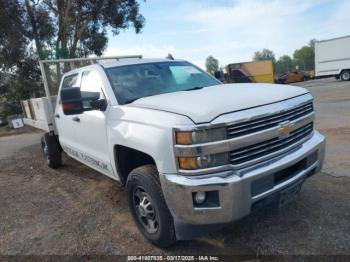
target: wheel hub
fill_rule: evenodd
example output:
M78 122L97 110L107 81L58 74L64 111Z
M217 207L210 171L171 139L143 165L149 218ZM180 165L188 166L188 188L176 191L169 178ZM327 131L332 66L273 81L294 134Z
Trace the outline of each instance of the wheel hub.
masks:
M153 234L157 232L159 223L157 215L155 210L152 204L150 196L145 192L143 188L139 187L135 189L134 194L134 207L139 220L140 221L142 225L148 233Z
M44 142L43 140L42 145L42 147L43 153L47 161L48 163L50 159L50 158L48 145L45 140Z
M140 205L138 208L139 210L140 215L142 216L146 216L146 212L144 207Z
M44 149L45 156L46 155L48 155L48 148L47 144L45 144Z

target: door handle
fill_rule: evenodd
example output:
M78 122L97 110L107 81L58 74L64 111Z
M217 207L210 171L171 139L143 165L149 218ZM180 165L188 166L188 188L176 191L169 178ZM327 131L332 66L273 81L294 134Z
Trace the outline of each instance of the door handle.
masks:
M72 120L78 122L80 122L80 118L76 116L77 117L73 117Z
M60 115L59 114L55 114L56 119L57 118L60 118Z

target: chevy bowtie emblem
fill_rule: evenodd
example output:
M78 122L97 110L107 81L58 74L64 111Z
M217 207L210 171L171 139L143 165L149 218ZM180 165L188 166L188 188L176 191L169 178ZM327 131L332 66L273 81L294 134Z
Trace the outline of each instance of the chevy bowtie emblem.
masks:
M278 135L281 136L288 136L292 130L293 129L293 125L290 123L289 122L281 124L281 126L278 130Z

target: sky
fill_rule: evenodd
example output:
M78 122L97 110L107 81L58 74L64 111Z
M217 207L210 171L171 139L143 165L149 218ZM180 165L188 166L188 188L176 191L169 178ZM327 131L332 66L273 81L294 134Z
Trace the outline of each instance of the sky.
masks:
M294 50L306 45L312 39L322 40L346 35L350 35L350 0L229 0L149 0L140 2L140 12L146 19L145 26L140 34L135 34L135 31L131 28L115 36L110 33L108 46L104 54L105 56L116 55L127 55L140 54L148 58L165 58L169 52L176 58L184 59L204 68L206 56L212 55L219 60L221 66L231 63L248 61L252 60L254 52L266 48L270 49L274 52L277 59L284 54L293 55Z

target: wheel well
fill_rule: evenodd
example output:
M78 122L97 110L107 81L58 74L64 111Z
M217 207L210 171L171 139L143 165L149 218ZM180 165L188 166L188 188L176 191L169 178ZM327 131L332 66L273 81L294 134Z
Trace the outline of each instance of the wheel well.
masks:
M155 162L153 158L149 155L145 153L132 148L127 147L119 145L116 145L114 148L115 161L118 174L120 178L122 184L126 184L127 178L130 172L134 169L141 166L149 164L154 164L155 166Z

